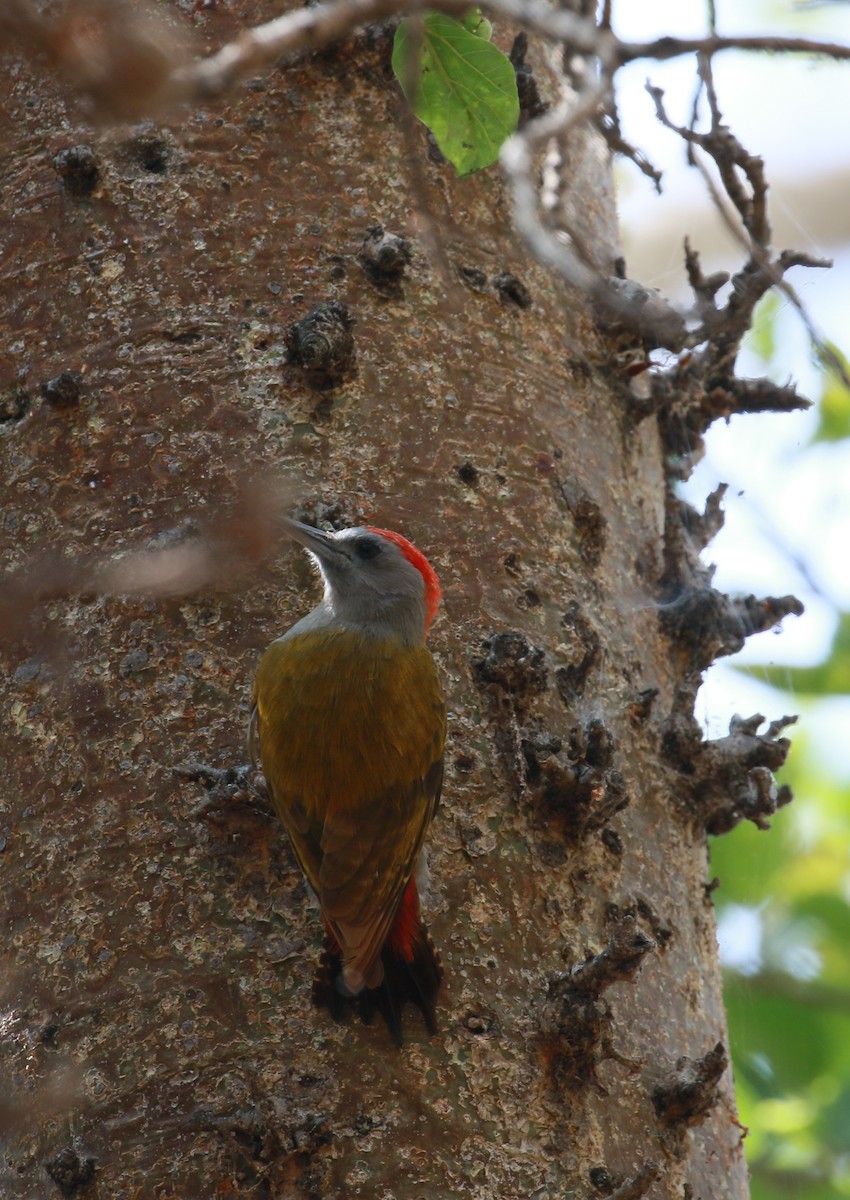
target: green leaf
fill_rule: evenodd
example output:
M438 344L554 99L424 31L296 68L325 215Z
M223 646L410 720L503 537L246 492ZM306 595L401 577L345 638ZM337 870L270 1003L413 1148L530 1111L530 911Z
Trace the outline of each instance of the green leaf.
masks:
M487 24L474 17L477 34L452 18L435 13L426 13L418 24L409 18L402 20L396 32L392 60L392 68L415 114L432 132L441 150L462 177L496 162L501 145L516 128L519 116L519 105L514 68L507 56L486 39Z
M472 8L465 14L461 20L463 27L476 36L490 42L492 35L492 23L476 8Z
M850 391L836 370L827 366L824 372L822 391L819 404L819 424L813 438L813 442L824 441L836 441L850 437ZM828 348L843 366L846 374L850 373L850 366L845 356L833 344L828 344Z
M753 315L752 325L746 336L745 346L760 358L766 366L772 365L776 351L776 331L777 319L780 308L780 298L775 290L769 290L758 304Z

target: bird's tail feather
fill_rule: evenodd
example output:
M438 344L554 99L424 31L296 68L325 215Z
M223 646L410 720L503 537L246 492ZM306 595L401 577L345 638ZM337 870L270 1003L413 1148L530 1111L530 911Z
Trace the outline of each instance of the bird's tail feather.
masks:
M429 1034L437 1033L436 1000L443 974L440 957L426 928L419 919L414 935L407 942L404 956L399 955L390 943L383 949L381 957L385 976L378 986L364 989L355 995L351 994L342 982L342 956L333 936L327 933L313 982L312 997L315 1006L327 1008L334 1021L340 1021L353 1009L365 1024L371 1024L376 1011L382 1016L397 1044L402 1045L401 1012L408 1001L421 1010Z

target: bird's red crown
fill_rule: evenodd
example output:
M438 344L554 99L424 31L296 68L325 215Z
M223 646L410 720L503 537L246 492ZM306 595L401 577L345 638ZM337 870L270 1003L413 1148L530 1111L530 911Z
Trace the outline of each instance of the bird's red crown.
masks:
M425 625L426 633L432 622L441 601L441 590L437 574L422 552L401 534L377 527L367 527L369 531L379 535L395 543L410 563L418 569L423 579L425 591L426 618Z

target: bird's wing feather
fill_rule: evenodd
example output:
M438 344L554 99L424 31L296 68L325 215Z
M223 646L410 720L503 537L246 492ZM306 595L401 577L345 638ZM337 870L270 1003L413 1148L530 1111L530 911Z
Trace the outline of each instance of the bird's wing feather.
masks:
M342 948L347 977L361 978L371 986L380 981L380 975L375 979L372 969L377 963L409 879L412 874L434 811L436 796L433 786L433 771L377 800L383 816L380 840L346 822L326 821L322 839L324 852L320 876L320 897L323 911Z
M297 857L340 944L347 969L369 981L418 856L439 797L446 713L433 660L424 646L410 647L363 638L342 629L283 639L272 645L261 663L255 697L262 763L276 808L288 832Z
M252 766L256 769L260 764L259 730L258 715L258 708L256 702L256 697L253 697L247 734L247 744L249 756Z

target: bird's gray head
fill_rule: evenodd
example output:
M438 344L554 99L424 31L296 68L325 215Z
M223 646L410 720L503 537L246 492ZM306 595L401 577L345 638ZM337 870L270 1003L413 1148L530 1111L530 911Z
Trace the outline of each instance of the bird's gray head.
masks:
M395 636L409 645L422 641L440 603L440 588L436 574L424 556L407 539L393 532L372 527L357 527L334 532L326 532L287 518L280 519L289 536L307 549L319 568L325 587L323 602L298 625L299 630L324 626L340 625L378 636Z

